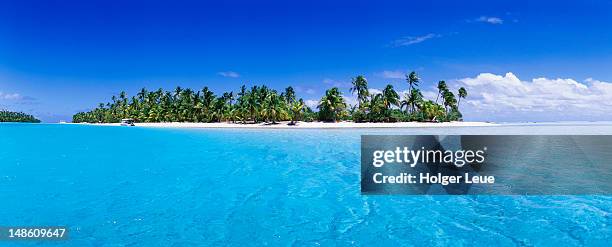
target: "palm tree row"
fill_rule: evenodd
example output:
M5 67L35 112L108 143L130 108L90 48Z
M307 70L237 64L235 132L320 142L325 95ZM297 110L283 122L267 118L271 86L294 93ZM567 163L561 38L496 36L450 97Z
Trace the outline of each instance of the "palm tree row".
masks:
M237 93L227 91L217 96L207 86L199 91L178 87L172 91L165 91L161 89L154 91L148 91L144 88L134 96L130 97L124 92L112 97L109 103L102 103L92 111L76 113L73 117L73 122L93 122L108 123L117 122L125 118L131 118L138 122L221 122L256 123L265 122L274 124L279 121L291 121L291 125L298 121L328 121L351 120L358 122L434 121L452 121L461 120L461 114L458 109L458 102L442 80L438 85L439 93L443 100L442 105L430 100L425 100L418 87L420 80L414 71L407 76L409 90L402 101L392 85L387 85L381 93L370 94L366 79L361 75L353 79L350 91L357 95L357 104L349 108L339 88L335 87L327 90L317 106L318 112L314 112L301 98L297 98L293 87L288 87L280 93L265 86L255 86L248 88L243 85ZM466 90L462 87L459 91L459 100L467 96Z
M388 122L411 121L455 121L462 120L462 115L459 111L458 105L460 101L455 98L455 94L450 91L443 80L438 83L438 97L441 95L443 100L443 105L438 104L438 99L434 102L424 98L419 88L420 79L415 71L405 76L408 84L408 91L401 100L400 96L389 83L380 93L374 94L370 94L368 88L366 79L362 76L358 76L352 80L352 87L350 91L357 94L358 104L350 110L350 114L354 122ZM465 88L461 87L458 92L459 99L467 97L467 92Z
M309 120L314 120L314 112L306 106L303 99L296 99L294 89L290 87L286 88L284 92L280 93L265 86L254 86L248 89L243 85L237 94L226 92L217 97L207 86L199 91L178 87L172 91L164 91L160 89L149 92L144 88L131 98L124 92L112 97L109 103L100 103L98 107L91 111L78 113L73 116L73 122L93 122L108 123L117 122L125 118L131 118L138 122L219 122L226 121L246 123L251 122L255 123L266 122Z
M22 112L13 112L4 110L0 110L0 122L22 122L35 123L39 123L40 121L33 116Z

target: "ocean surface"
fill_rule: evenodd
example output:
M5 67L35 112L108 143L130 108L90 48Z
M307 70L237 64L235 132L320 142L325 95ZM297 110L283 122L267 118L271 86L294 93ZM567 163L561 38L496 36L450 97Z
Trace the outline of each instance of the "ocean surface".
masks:
M169 129L49 124L0 124L0 226L69 226L71 239L64 241L40 241L0 242L0 245L53 246L184 246L221 245L360 246L394 245L405 246L487 245L496 246L606 246L612 238L612 196L364 196L360 194L360 134L612 134L612 123L564 123L560 124L518 124L489 127L315 130L197 129Z

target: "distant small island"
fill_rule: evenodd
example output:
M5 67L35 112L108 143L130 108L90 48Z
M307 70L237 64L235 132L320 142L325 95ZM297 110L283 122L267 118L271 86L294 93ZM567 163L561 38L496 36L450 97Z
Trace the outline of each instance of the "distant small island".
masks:
M35 118L34 116L21 112L13 112L5 110L0 110L0 122L17 122L36 123L40 123L40 120Z
M200 91L178 87L172 92L161 89L149 92L144 88L130 99L124 91L117 96L113 96L110 103L100 103L98 107L89 112L80 112L74 115L72 121L76 123L116 123L128 118L141 123L175 122L212 123L218 122L245 123L268 123L275 124L280 121L290 121L291 126L297 121L311 122L316 121L328 122L351 121L356 123L369 122L377 123L406 122L439 122L462 121L462 115L459 110L460 100L468 95L464 87L457 90L457 96L449 89L444 81L439 81L437 86L438 94L435 101L425 99L418 87L420 80L416 72L405 75L409 90L402 99L390 83L379 93L370 93L367 80L361 75L353 78L350 92L356 94L358 102L353 106L348 105L339 88L334 87L326 91L318 103L316 111L307 106L302 98L297 98L293 87L289 86L281 93L264 85L248 88L244 84L237 93L227 91L217 97L207 86Z

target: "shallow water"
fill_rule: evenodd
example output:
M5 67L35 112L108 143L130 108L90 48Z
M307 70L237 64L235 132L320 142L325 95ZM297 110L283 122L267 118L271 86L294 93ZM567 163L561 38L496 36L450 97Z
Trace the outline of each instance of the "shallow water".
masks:
M70 229L70 240L63 242L19 242L28 245L115 246L133 245L156 246L244 245L249 244L290 245L450 245L485 244L506 246L525 245L604 245L612 236L612 196L361 196L359 185L360 134L612 134L612 124L584 123L571 124L511 125L492 127L344 130L158 129L152 128L32 124L0 124L0 225L67 225Z

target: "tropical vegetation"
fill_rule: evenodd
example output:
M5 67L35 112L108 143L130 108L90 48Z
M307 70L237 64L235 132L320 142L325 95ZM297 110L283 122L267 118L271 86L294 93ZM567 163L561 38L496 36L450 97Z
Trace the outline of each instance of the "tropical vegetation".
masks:
M5 110L0 110L0 122L20 122L35 123L39 123L40 121L33 116L22 112L13 112Z
M79 112L73 116L73 122L109 123L118 122L122 119L131 118L138 122L208 122L263 123L275 124L280 121L290 121L291 125L299 121L323 121L332 122L350 120L357 122L386 122L419 121L439 122L444 121L462 121L462 115L459 110L459 102L468 95L465 88L460 88L456 96L443 80L437 84L438 94L435 101L425 99L419 88L421 80L414 71L405 76L408 89L402 97L390 83L379 93L370 93L379 91L369 89L367 79L361 75L354 78L349 92L357 96L356 105L349 105L339 88L334 87L327 90L314 109L308 106L304 99L297 97L294 88L290 86L279 92L264 85L247 88L244 84L237 92L227 92L217 95L206 86L198 91L187 88L176 87L173 91L156 90L152 92L143 87L136 95L130 97L124 92L112 97L110 102L99 104L97 108L87 112Z

